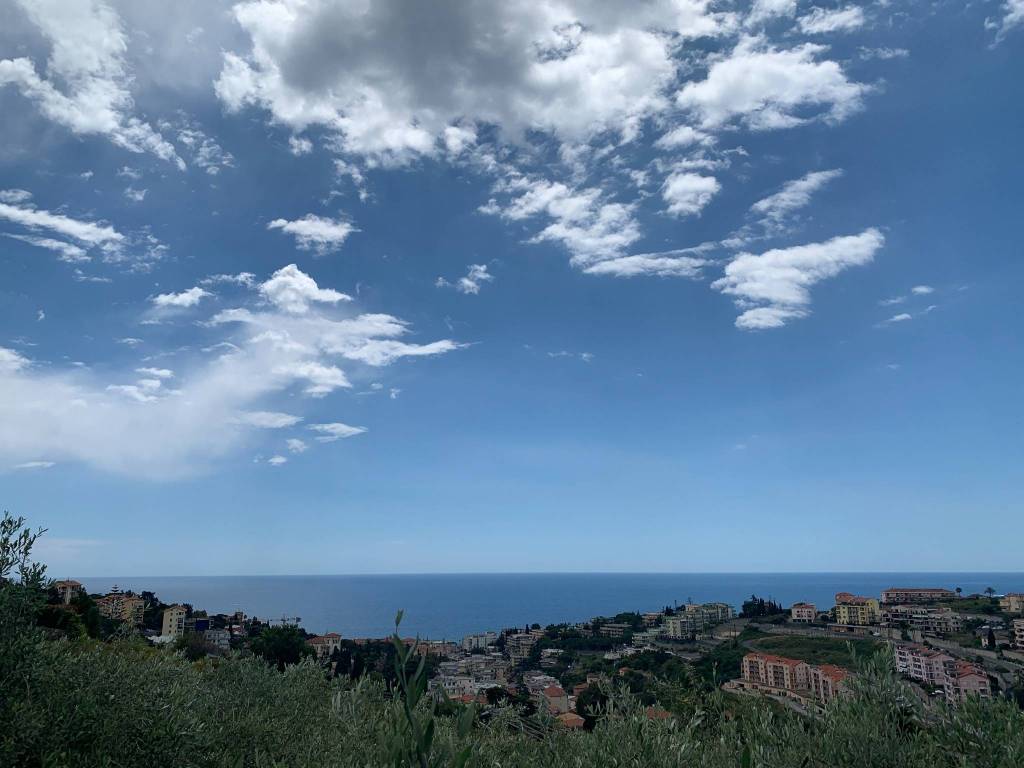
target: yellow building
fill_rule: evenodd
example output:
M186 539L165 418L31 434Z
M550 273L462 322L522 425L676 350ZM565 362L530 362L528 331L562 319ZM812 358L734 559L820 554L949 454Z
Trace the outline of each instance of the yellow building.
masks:
M1003 611L1007 613L1018 614L1024 614L1024 593L1009 593L1000 598L1000 606Z
M182 605L173 605L163 611L162 630L161 634L165 636L178 637L183 635L185 626L186 610Z
M880 605L878 599L852 595L848 593L837 593L835 597L836 603L834 611L836 624L866 625L878 623L880 619Z

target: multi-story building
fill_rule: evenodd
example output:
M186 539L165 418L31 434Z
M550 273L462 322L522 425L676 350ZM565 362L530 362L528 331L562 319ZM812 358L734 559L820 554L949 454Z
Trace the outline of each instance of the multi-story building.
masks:
M847 592L840 592L835 595L834 617L837 624L868 625L878 623L880 616L880 608L878 600L869 597L857 596Z
M497 642L497 633L490 631L486 632L464 636L461 642L461 646L464 651L483 650Z
M913 679L937 687L945 687L947 665L955 663L956 659L950 655L923 645L914 643L896 643L894 647L895 662L897 671L908 676Z
M812 623L817 616L816 605L804 602L793 603L791 610L791 621L798 623Z
M947 666L944 693L946 699L950 704L957 705L969 697L991 698L991 687L987 673L978 665L958 660Z
M1024 593L1008 593L1000 598L1000 607L1004 612L1014 614L1024 614Z
M316 653L318 659L324 660L329 659L336 650L340 649L342 638L340 634L331 632L324 635L311 637L306 641Z
M916 588L892 587L882 592L881 599L883 603L899 604L931 602L956 598L956 593L950 590L942 588Z
M54 582L52 586L56 591L62 604L66 605L71 603L74 598L84 591L82 584L74 580L60 580Z
M1015 648L1024 650L1024 619L1015 619L1012 624L1013 635L1013 644Z
M98 610L101 615L108 618L125 622L134 626L142 625L143 621L145 603L142 598L115 591L95 601Z
M632 631L632 625L625 623L619 623L612 622L599 625L598 632L601 636L615 638L622 638L628 633Z
M845 683L849 676L848 671L834 665L824 664L817 666L810 666L809 671L809 681L811 693L821 706L827 705L848 691Z
M898 626L903 625L926 632L941 634L957 632L962 629L963 621L960 615L948 608L919 605L887 605L882 611L882 623L891 626Z
M186 609L181 605L172 605L163 611L162 620L162 635L170 637L181 637L185 632Z
M659 627L650 629L639 632L635 632L632 636L633 645L637 647L642 647L651 645L661 638L664 632L663 628Z
M517 664L521 663L527 659L533 646L543 635L543 631L539 630L533 630L533 631L507 635L505 637L505 650L513 664Z
M676 611L675 615L666 617L664 623L665 635L674 639L688 639L708 631L713 627L735 617L735 610L726 603L713 603L697 604L689 603Z
M809 687L809 665L801 661L768 654L750 653L744 656L742 666L742 676L745 681L776 689L788 691L807 691Z
M645 627L652 627L659 624L663 621L665 614L659 611L660 612L650 612L642 614L643 623Z
M221 651L226 651L230 650L230 643L231 633L226 629L209 629L203 632L203 638L208 644Z
M556 715L563 714L569 711L569 700L565 690L558 685L550 685L543 689L539 698L539 703L545 705L550 713Z

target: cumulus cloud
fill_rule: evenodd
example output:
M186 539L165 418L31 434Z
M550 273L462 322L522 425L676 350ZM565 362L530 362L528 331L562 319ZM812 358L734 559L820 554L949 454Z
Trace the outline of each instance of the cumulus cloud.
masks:
M796 15L797 4L796 0L754 0L749 13L744 22L746 26L751 27L763 24L773 19L783 17L792 17Z
M27 202L32 198L32 194L26 190L20 189L6 189L0 191L0 202L15 205Z
M754 203L750 210L762 217L761 222L770 228L779 228L791 213L807 206L813 194L830 182L843 174L838 168L833 170L811 172L800 178L786 182L779 191Z
M291 221L281 218L273 220L267 225L268 229L278 229L294 236L299 249L313 251L319 255L324 255L338 250L351 233L357 231L352 223L343 219L332 219L309 214L301 218Z
M178 293L170 293L160 294L152 298L151 301L157 308L189 308L194 307L205 297L212 296L209 292L202 288L196 286Z
M162 379L170 379L174 377L173 371L169 369L149 367L135 368L135 372L151 378Z
M474 295L478 294L483 283L490 282L495 279L493 275L489 273L487 264L471 264L468 268L466 276L459 278L456 282L452 283L440 276L435 283L437 287L453 287L458 291L465 294Z
M824 9L816 7L797 21L802 32L806 34L825 34L839 32L849 32L860 28L865 25L866 20L863 10L858 6L852 5L837 9Z
M287 457L280 455L274 455L267 460L267 463L272 466L281 466L287 463L288 461Z
M315 396L346 384L348 379L411 357L436 356L460 348L450 339L414 342L408 324L390 314L354 312L333 300L333 293L293 267L285 273L292 283L302 286L297 294L282 290L280 281L250 300L245 321L204 327L211 354L182 352L174 379L164 375L165 369L147 367L127 376L120 372L31 361L15 350L0 348L0 467L39 459L84 463L101 470L160 479L207 471L261 441L260 432L293 427L305 418L303 394ZM331 442L366 428L322 425L313 430L321 442ZM139 339L125 339L135 346Z
M40 74L35 63L27 57L0 60L0 85L14 85L27 98L35 103L45 117L77 134L96 134L105 136L118 146L135 153L151 153L184 169L185 165L171 144L150 125L133 115L134 103L130 91L131 77L126 64L127 39L118 15L106 4L92 0L18 0L19 5L51 47L44 74Z
M1003 16L999 19L988 19L985 24L988 28L996 30L995 44L997 44L1003 40L1009 32L1024 24L1024 0L1006 0L1001 7Z
M584 270L587 274L621 277L653 276L695 278L700 276L702 267L708 263L705 259L689 256L673 256L658 254L638 254L601 261L588 267Z
M716 178L687 172L675 172L668 176L661 189L662 196L666 203L668 212L678 216L696 215L709 204L712 198L717 194L721 187Z
M917 285L912 287L911 292L916 295L926 295L934 293L934 287L927 285Z
M403 163L414 157L462 150L470 134L453 134L453 127L467 132L474 123L493 125L514 141L529 131L546 131L563 141L580 142L608 129L631 137L641 119L664 108L663 89L674 78L673 40L720 35L734 26L734 16L712 11L710 0L652 0L620 7L562 0L535 3L519 0L498 4L468 2L419 7L394 0L384 0L362 7L330 0L305 5L296 0L270 0L236 4L234 15L251 40L249 51L226 53L215 91L229 111L255 105L298 134L310 126L322 126L336 134L338 148L376 163Z
M258 286L260 293L273 304L287 312L294 314L305 314L313 303L335 304L352 300L350 296L331 289L320 288L314 279L302 271L293 263L278 270L266 281Z
M303 453L308 450L308 445L302 440L298 438L289 438L286 442L286 446L291 453L298 454Z
M713 61L704 80L687 83L676 95L678 106L694 113L708 131L738 121L755 131L794 127L814 119L840 121L859 109L868 87L849 80L838 63L830 60L819 61L818 57L827 50L824 46L808 43L788 49L777 49L759 37L743 37L730 53Z
M824 242L771 250L761 254L741 253L725 267L725 276L711 284L713 288L734 297L739 308L744 310L736 320L736 327L747 330L780 327L790 320L804 317L809 314L810 288L822 280L833 277L850 267L869 263L884 243L884 237L877 229L871 228L857 235L838 237Z

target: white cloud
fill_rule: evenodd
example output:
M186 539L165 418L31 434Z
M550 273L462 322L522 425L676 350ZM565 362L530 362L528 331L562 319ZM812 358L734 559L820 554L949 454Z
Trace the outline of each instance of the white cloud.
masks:
M861 47L859 50L859 57L863 60L870 60L874 59L883 60L888 60L900 58L907 58L910 54L909 50L902 48L893 48L885 47L873 48Z
M916 295L928 295L934 293L934 287L927 285L917 285L911 288L911 292Z
M151 301L157 308L190 308L196 306L205 297L213 295L201 287L196 286L178 293L170 293L160 294L152 298Z
M458 291L465 294L475 295L479 293L482 284L486 282L490 282L495 279L493 275L489 273L487 264L470 264L467 271L467 275L458 279L455 283L451 283L442 277L439 277L435 283L437 287L445 287L452 286Z
M293 136L289 138L289 151L296 156L300 156L308 154L313 151L313 144L309 139Z
M906 302L907 296L896 296L880 300L879 303L882 306L892 306L900 304Z
M217 349L217 355L179 349L176 377L164 380L152 369L129 375L103 367L89 368L30 361L14 350L0 350L0 467L45 457L52 461L82 463L104 471L160 480L214 470L223 462L255 448L265 440L263 429L287 429L309 416L300 409L307 400L293 397L294 389L325 389L344 385L353 371L365 376L365 366L380 368L407 358L440 355L461 346L448 338L414 343L408 324L390 314L360 314L335 301L311 301L307 292L288 299L270 289L280 303L252 296L246 322L207 326L202 333L215 334L202 349ZM366 428L341 426L321 426L309 433L327 441L353 435ZM308 276L293 268L294 281L331 296ZM286 310L297 303L303 308L299 313ZM142 343L137 339L124 339L131 346Z
M280 412L262 411L251 411L238 414L235 420L238 423L262 429L279 429L293 426L302 421L302 417Z
M170 379L174 377L174 373L171 369L148 367L135 368L135 372L151 378L162 379Z
M890 317L882 322L882 325L900 323L912 320L914 316L909 313L900 313Z
M800 178L786 182L779 191L754 203L750 210L762 216L762 223L772 228L780 227L788 215L808 205L813 194L830 182L842 175L842 171L837 169L809 173Z
M308 445L303 440L296 438L289 438L286 442L286 446L291 453L298 454L303 453L308 450Z
M338 422L333 423L313 424L308 426L308 429L318 433L316 440L323 443L333 442L338 440L353 437L364 433L368 430L363 427L352 426Z
M41 321L45 320L46 316L45 311L41 309L37 311L37 322L41 322Z
M298 247L302 250L311 250L321 255L337 251L348 237L357 230L350 222L343 219L333 219L308 214L300 219L289 221L282 218L273 220L267 225L268 229L279 229L294 236Z
M260 293L271 302L287 312L295 314L302 314L308 311L312 303L334 304L352 300L350 296L331 289L321 289L311 277L303 272L293 263L276 271L271 278L259 286Z
M1003 40L1009 32L1018 27L1024 25L1024 0L1006 0L1001 7L1003 14L1002 18L998 20L989 19L985 21L987 28L996 30L995 44L997 44Z
M73 244L52 238L29 235L19 235L4 232L4 236L57 253L59 260L70 263L78 263L90 261L91 258L85 248Z
M202 169L209 175L218 175L222 169L233 167L234 163L234 156L222 148L215 139L209 136L198 127L190 122L186 122L178 129L177 138L180 143L185 146L194 165Z
M74 219L67 216L32 207L0 203L0 217L32 230L48 230L56 234L73 239L88 246L99 246L123 243L127 238L109 225Z
M124 196L129 200L133 202L143 202L148 192L148 189L137 189L129 187L124 190Z
M817 57L827 50L824 46L807 43L790 49L780 50L767 43L760 37L743 37L729 54L712 61L705 80L687 83L678 93L676 99L679 106L696 114L705 129L719 128L737 119L754 131L793 127L813 119L841 120L859 109L868 87L848 80L840 65L830 60L818 61Z
M691 146L697 144L710 144L715 140L708 134L687 125L680 125L661 136L655 143L656 147L663 149L673 149Z
M709 0L653 0L621 7L563 0L535 3L519 0L498 4L457 3L422 8L395 0L383 0L361 7L330 0L301 6L298 0L237 3L234 16L252 40L250 49L242 54L227 51L215 91L230 112L251 105L267 110L273 120L299 132L315 124L337 134L337 147L377 163L403 163L416 156L463 150L468 133L453 141L453 127L469 132L474 124L496 125L506 137L517 140L531 130L550 132L563 141L580 142L609 129L630 138L640 120L664 108L663 90L674 77L673 47L679 39L722 34L734 26L733 15L713 12Z
M849 32L860 28L865 25L866 20L863 10L858 6L851 5L838 9L831 9L813 8L810 13L799 18L798 24L802 32L809 34L825 34L837 32Z
M40 75L34 63L26 57L0 60L0 86L11 84L18 88L25 97L36 103L44 116L78 134L98 134L107 136L116 145L136 153L149 152L184 169L184 164L172 145L148 124L133 115L134 105L130 91L131 77L126 64L127 39L118 16L108 5L91 0L18 0L24 12L51 46L44 77Z
M584 271L588 274L622 277L651 276L696 278L700 276L702 267L708 263L704 259L687 256L668 256L656 254L637 254L602 261L587 267Z
M592 361L594 357L593 353L585 352L573 352L565 350L559 350L561 351L547 352L546 356L550 358L567 358L578 359L584 362L588 363Z
M29 201L32 197L31 193L22 189L6 189L0 191L0 202L15 205L21 204Z
M251 288L255 285L255 274L248 272L241 272L236 274L218 274L210 275L200 281L200 285L232 284L241 286Z
M713 288L736 298L737 307L744 310L736 320L737 327L748 330L780 327L790 320L804 317L809 314L810 296L809 290L814 284L836 275L850 267L869 263L884 243L884 236L876 229L870 228L858 235L838 237L824 242L771 250L761 254L741 253L725 267L725 276L712 284Z
M750 12L745 20L745 25L750 27L765 23L773 19L781 17L793 17L796 13L797 4L796 0L754 0Z
M717 194L721 187L716 178L685 172L676 172L669 175L663 185L661 190L663 198L668 205L668 212L678 216L685 216L697 214L710 203L711 199Z
M46 469L56 466L56 462L37 460L33 461L24 462L14 465L11 469L18 470L23 470Z
M286 464L288 461L287 457L280 455L276 455L271 457L267 461L267 463L272 466L280 466Z

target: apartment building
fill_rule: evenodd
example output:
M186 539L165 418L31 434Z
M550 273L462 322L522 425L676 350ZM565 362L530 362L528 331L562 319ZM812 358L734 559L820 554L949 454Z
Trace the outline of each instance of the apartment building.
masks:
M139 597L118 592L113 592L103 597L99 598L95 602L100 614L107 618L122 621L134 626L142 625L143 621L145 603L143 599Z
M880 608L878 599L861 596L857 596L847 592L840 592L835 595L834 617L837 624L867 625L879 623L880 618Z
M944 693L946 700L954 706L959 704L969 697L992 698L990 682L987 673L978 665L959 660L947 666Z
M468 635L462 638L461 646L464 651L483 650L497 642L497 633L490 631L486 632Z
M342 638L340 634L331 632L324 635L311 637L307 641L308 645L313 648L318 658L322 660L329 659L335 651L340 649Z
M539 630L506 635L505 640L505 650L513 664L517 664L521 663L527 659L533 646L543 635L543 631Z
M791 621L798 623L812 623L815 619L817 615L816 605L804 602L793 603L791 610Z
M1024 593L1008 593L1000 598L1000 607L1003 612L1014 614L1024 614Z
M750 653L744 656L742 666L742 677L745 682L758 684L765 687L788 691L806 691L809 687L809 665L804 662L770 654Z
M173 605L164 610L162 617L162 635L170 637L181 637L185 632L186 609L180 605Z
M601 636L615 638L622 638L628 633L632 631L631 624L610 622L599 625L598 632Z
M817 666L810 666L809 671L810 690L813 697L820 705L825 706L847 692L846 682L850 672L835 665L824 664Z
M897 671L921 682L937 687L944 687L946 680L946 665L955 663L956 659L950 655L920 644L910 643L897 643L894 647L895 662Z
M674 639L688 639L708 631L713 627L734 618L736 614L732 607L724 603L713 603L697 604L689 603L676 611L675 615L666 617L664 623L665 635Z
M940 588L916 588L892 587L882 592L881 599L883 603L899 604L914 603L924 603L956 598L956 593L951 590Z
M915 629L936 634L943 634L961 631L963 625L963 621L960 615L948 608L944 608L912 604L910 605L887 605L882 611L882 623L891 626L905 625Z
M1024 619L1015 619L1012 623L1012 643L1016 649L1024 650Z
M203 638L208 644L221 651L225 652L230 650L230 643L231 633L226 629L209 629L203 632Z
M545 706L551 714L558 715L567 713L570 709L568 696L563 688L558 685L550 685L543 689L539 698L539 703Z
M80 582L73 580L60 580L55 582L51 585L56 591L62 604L66 605L70 604L75 597L84 592L83 586Z

